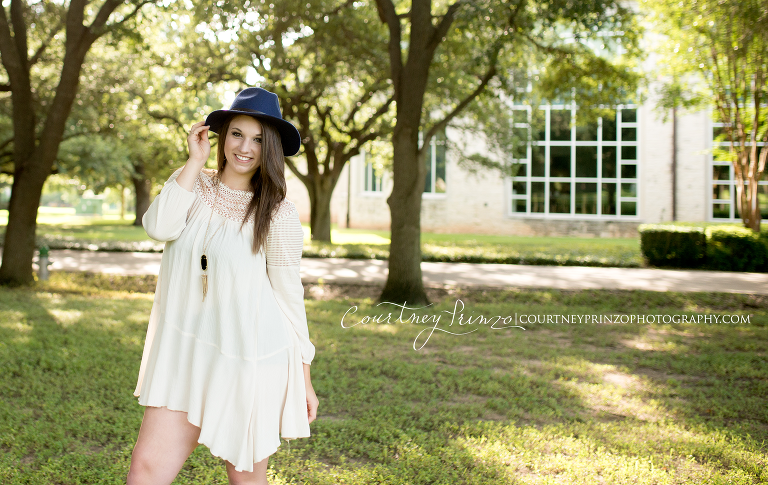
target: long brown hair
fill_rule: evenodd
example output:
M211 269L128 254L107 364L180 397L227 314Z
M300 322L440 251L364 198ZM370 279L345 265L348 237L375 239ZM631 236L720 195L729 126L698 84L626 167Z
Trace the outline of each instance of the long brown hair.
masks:
M267 121L257 119L262 127L261 161L250 181L253 194L242 223L241 228L249 218L251 214L255 214L254 223L253 252L257 254L263 246L266 252L266 241L270 226L273 212L281 202L285 199L287 188L284 172L285 168L285 160L280 135L276 128ZM228 118L220 129L217 153L218 172L220 177L227 163L224 151L225 142L231 121L237 114Z

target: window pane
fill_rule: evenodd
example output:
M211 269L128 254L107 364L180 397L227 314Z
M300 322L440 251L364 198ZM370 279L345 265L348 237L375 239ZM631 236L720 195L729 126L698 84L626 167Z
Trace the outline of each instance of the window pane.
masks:
M636 215L636 202L622 202L621 205L621 215L625 215L632 216Z
M512 212L517 213L526 213L526 200L522 199L514 199L516 200L512 200Z
M531 114L532 140L541 141L545 141L546 117L546 112L543 110L533 110Z
M617 168L616 155L617 157L616 147L612 147L602 146L602 178L615 178L617 174L616 166Z
M636 165L622 165L621 168L621 177L624 178L636 178L637 174L637 172Z
M527 158L528 128L513 128L513 158L518 159L523 159Z
M716 165L713 168L713 180L730 180L730 166Z
M730 204L726 203L720 203L716 204L713 204L713 218L717 218L730 219Z
M576 183L576 189L575 212L582 214L597 214L597 183Z
M732 157L730 153L730 148L727 146L713 146L713 161L722 162L731 162Z
M722 136L721 140L723 141L727 140L727 128L723 126L714 126L713 129L713 140L717 139L717 138Z
M602 117L602 139L605 141L616 141L617 137L616 136L617 132L616 127L615 113L611 117Z
M637 129L635 128L622 128L622 141L637 141Z
M526 110L513 110L512 113L513 123L528 123L528 114Z
M435 176L435 193L446 193L446 146L444 141L438 143L436 147Z
M570 173L571 157L570 158L571 151L570 147L554 146L550 148L550 177L569 177Z
M726 185L714 184L713 187L713 199L721 199L730 200L730 186Z
M514 170L511 175L515 177L525 177L528 175L527 172L527 163L522 162L524 163L513 163L512 165L512 169Z
M637 197L637 183L621 183L621 197Z
M598 128L598 124L596 121L581 126L577 125L576 130L576 140L585 141L597 141Z
M768 216L768 185L758 185L758 201L761 214L761 218L766 219Z
M541 146L533 146L532 152L531 176L537 177L541 177L545 176L545 147Z
M512 193L516 195L525 195L526 193L526 182L524 181L514 181L512 184Z
M622 109L622 123L627 123L636 122L637 120L637 110L635 109Z
M637 147L633 146L621 146L621 160L637 160Z
M570 141L571 139L570 133L571 111L569 110L551 110L550 139L554 141Z
M550 182L550 198L549 213L570 213L570 192L571 184L566 182Z
M531 212L541 213L545 212L545 182L531 182Z
M602 183L601 208L602 214L609 215L616 215L616 183Z
M576 147L576 177L597 177L597 147Z

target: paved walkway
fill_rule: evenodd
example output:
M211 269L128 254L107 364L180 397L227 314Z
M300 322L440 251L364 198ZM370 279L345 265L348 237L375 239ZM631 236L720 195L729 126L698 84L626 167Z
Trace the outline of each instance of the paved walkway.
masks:
M750 293L768 295L768 274L683 270L542 266L498 264L442 263L422 262L425 285L432 286L454 285L461 286L512 287L536 287L566 289L613 289L690 292L712 291L736 293ZM161 253L130 253L65 250L52 250L51 255L51 270L84 271L132 275L143 274L159 274ZM387 272L387 261L366 260L303 258L301 265L302 279L306 282L315 282L320 278L329 283L384 283Z

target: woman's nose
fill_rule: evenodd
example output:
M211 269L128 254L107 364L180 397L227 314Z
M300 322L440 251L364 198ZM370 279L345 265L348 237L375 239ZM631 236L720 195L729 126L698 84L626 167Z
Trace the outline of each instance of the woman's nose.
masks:
M239 147L241 151L247 152L248 151L252 148L250 140L243 138L240 143Z

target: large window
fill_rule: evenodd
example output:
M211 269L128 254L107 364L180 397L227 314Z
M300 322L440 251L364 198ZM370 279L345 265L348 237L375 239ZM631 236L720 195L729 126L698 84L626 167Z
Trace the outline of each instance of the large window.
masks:
M738 209L735 176L729 153L729 143L724 140L724 123L714 122L713 126L712 135L713 142L711 172L710 171L712 188L710 216L712 220L734 221L742 221ZM762 218L768 218L768 179L764 173L758 184L758 201ZM758 150L766 149L763 143L758 143Z
M445 131L441 131L431 138L430 144L427 150L426 161L427 171L425 183L424 193L428 193L437 194L446 192L446 135Z
M638 111L634 105L621 106L609 116L592 123L579 123L577 107L570 105L550 105L534 110L525 106L516 106L513 111L514 135L519 147L513 154L513 163L518 164L517 176L509 179L510 213L516 215L586 218L635 218L638 214Z

